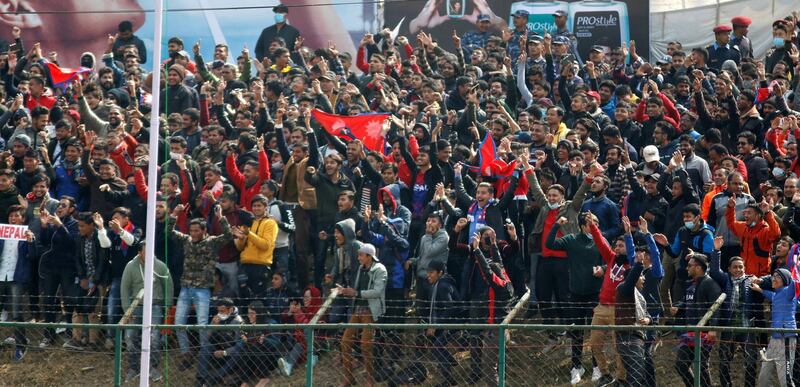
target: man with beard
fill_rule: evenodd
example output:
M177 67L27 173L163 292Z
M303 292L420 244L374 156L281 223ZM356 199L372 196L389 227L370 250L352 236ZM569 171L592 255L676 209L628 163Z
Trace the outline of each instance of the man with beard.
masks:
M240 206L249 210L252 198L258 194L262 184L270 179L269 160L264 150L264 142L263 138L258 138L258 162L250 160L244 163L244 167L241 172L237 165L235 154L229 153L226 160L226 170L231 183L240 193Z
M124 114L121 108L112 105L108 110L108 121L103 121L90 107L89 103L84 95L84 89L80 82L73 82L73 91L78 99L79 109L79 113L88 130L95 132L100 138L105 137L108 132L119 130L124 130Z
M216 125L213 125L206 127L207 132L206 144L202 144L202 141L192 152L192 159L197 160L201 160L208 159L210 163L221 167L225 160L225 147L224 149L225 134L224 129Z

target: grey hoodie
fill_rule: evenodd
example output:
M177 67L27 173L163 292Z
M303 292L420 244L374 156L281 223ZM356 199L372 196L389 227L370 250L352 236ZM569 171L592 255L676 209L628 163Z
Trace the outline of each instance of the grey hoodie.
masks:
M441 261L445 266L447 265L449 249L448 247L449 237L446 231L441 227L437 232L431 235L426 234L421 238L417 257L411 258L416 268L416 275L418 280L426 280L428 266L433 261Z
M339 230L345 237L345 243L341 246L334 246L333 263L328 273L333 277L333 282L345 286L355 286L355 277L358 271L359 263L357 257L361 244L356 238L355 231L355 221L349 218L336 223L335 228Z

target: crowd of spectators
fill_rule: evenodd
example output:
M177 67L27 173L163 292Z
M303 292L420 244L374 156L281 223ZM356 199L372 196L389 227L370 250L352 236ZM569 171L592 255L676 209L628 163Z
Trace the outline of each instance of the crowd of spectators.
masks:
M393 38L389 29L364 36L355 53L339 52L334 45L306 48L301 32L285 22L289 7L275 6L275 24L262 31L253 55L245 48L237 55L225 44L216 44L212 60L203 59L199 41L187 51L180 37L169 38L169 58L161 65L162 83L154 86L143 43L123 21L104 53L85 53L79 60L89 71L70 83L55 83L51 73L59 58L13 30L14 46L0 54L0 148L0 224L27 225L26 240L0 240L0 291L7 316L16 321L118 322L144 288L144 260L155 259L153 321L203 325L306 323L312 320L360 323L499 323L517 298L530 291L529 315L549 324L649 326L663 324L696 325L722 292L728 296L707 324L713 326L796 328L795 264L800 236L797 141L800 131L800 64L796 14L773 22L771 35L752 38L774 42L764 58L754 58L748 33L751 20L741 16L713 29L714 44L692 48L671 41L667 55L648 62L630 41L610 51L596 45L580 67L571 54L576 44L562 13L553 14L559 32L541 36L527 31L528 12L518 10L508 31L489 31L489 15L478 16L475 30L451 36L455 50L447 51L427 33ZM272 372L290 375L296 365L308 362L303 331L281 334L223 330L192 335L177 331L181 370L197 367L197 385L213 385L232 377L243 385L266 385ZM606 331L550 333L544 353L567 340L571 347L570 380L574 385L588 378L598 385L655 385L653 329ZM717 370L721 385L731 385L729 361L743 347L746 385L768 385L774 376L784 385L798 379L795 334L755 334L703 332L701 375L693 374L694 334L679 334L675 366L687 387L697 378L710 386L709 355L716 345L723 360ZM344 385L356 384L355 346L362 359L366 385L388 380L403 383L396 360L403 356L400 331L350 328L338 334ZM389 114L380 131L386 149L369 149L360 139L341 136L318 123L314 110L337 115ZM14 361L22 361L28 347L61 345L74 350L114 345L107 331L74 329L63 343L53 329L33 344L21 328L5 342L15 346ZM496 383L496 357L482 355L492 333L472 330L460 338L470 348L469 381ZM439 366L435 383L454 386L449 331L427 328L419 341ZM127 331L128 380L138 377L138 331ZM155 205L155 258L145 257L146 209ZM160 379L158 350L152 351L150 378ZM317 315L323 300L334 290L338 295L328 310ZM158 181L146 181L148 164L158 163ZM153 112L152 87L160 87L159 110ZM157 189L157 203L146 203L148 189ZM159 150L147 149L150 136L158 136ZM160 114L158 130L148 125L153 114ZM141 322L141 305L130 322Z

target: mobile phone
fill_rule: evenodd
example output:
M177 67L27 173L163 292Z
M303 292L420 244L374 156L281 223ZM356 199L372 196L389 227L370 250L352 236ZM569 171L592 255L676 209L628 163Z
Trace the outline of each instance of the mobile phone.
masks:
M446 13L449 18L454 18L458 19L464 17L466 4L465 5L465 0L447 0L446 5Z
M19 48L19 46L15 43L13 43L9 45L8 50L9 51L13 52L18 50Z

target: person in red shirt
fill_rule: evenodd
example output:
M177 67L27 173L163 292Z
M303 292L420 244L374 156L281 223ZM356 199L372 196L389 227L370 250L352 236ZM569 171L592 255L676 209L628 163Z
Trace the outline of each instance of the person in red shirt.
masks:
M247 161L244 166L241 172L236 164L236 157L233 153L229 154L226 160L226 167L230 181L235 188L240 192L240 206L249 211L251 199L256 195L258 195L262 184L270 179L270 165L269 160L264 150L264 139L262 137L258 139L258 163L252 161Z
M25 105L28 109L32 109L38 106L43 106L51 110L57 101L54 97L47 95L44 80L40 77L34 76L31 77L29 82L30 94L25 97Z

